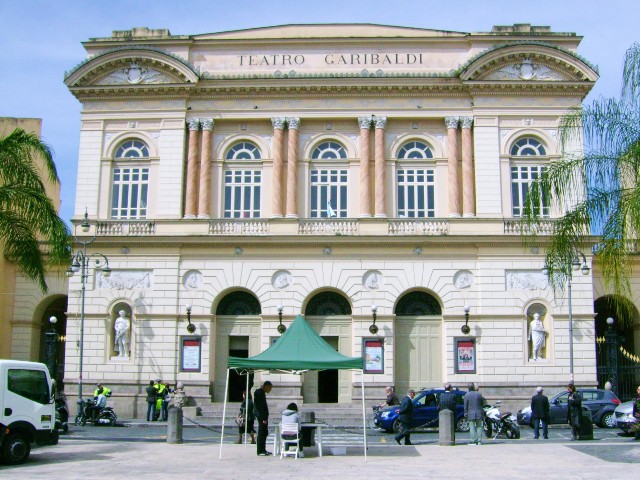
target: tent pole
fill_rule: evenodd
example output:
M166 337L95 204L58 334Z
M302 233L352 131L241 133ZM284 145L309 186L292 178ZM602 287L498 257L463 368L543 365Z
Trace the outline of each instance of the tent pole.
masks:
M249 389L249 372L247 369L246 378L245 401L245 422L244 420L245 427L244 442L245 446L247 445L248 423L249 398L250 394Z
M367 460L367 435L366 418L365 401L364 378L364 370L361 374L362 402L363 423L364 441L364 449L365 463Z
M222 448L224 436L224 430L226 414L226 410L228 393L229 371L231 369L227 368L226 376L225 391L223 409L222 421L221 432L221 438L220 442L219 459L223 458L222 457Z

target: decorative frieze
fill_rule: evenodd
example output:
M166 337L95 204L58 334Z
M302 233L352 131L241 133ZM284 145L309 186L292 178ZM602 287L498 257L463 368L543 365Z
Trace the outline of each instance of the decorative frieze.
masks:
M140 270L136 271L132 270L112 270L111 274L108 278L101 274L96 274L96 284L97 288L102 289L127 290L135 290L148 289L152 287L153 270Z
M540 270L508 270L505 272L506 282L506 290L543 290L547 288L549 284L548 279Z

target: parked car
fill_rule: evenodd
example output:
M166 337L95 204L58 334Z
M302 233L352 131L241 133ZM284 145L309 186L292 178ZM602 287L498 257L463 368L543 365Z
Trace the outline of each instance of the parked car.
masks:
M431 389L419 391L414 398L413 418L412 425L413 428L420 427L429 428L434 427L438 427L439 411L439 395L445 391L441 388L439 389ZM387 407L378 411L374 420L375 425L389 432L397 432L399 428L398 414L399 406L393 406ZM464 410L463 399L465 392L456 389L452 391L456 396L456 405L454 414L456 429L458 431L465 432L469 431L469 425L467 420L464 416Z
M603 428L616 428L615 410L621 403L616 394L609 390L599 389L579 389L578 391L582 398L583 407L587 407L591 411L593 423ZM557 394L550 398L550 424L560 424L567 423L567 412L568 390ZM533 422L531 416L531 409L530 406L518 411L517 416L517 421L519 425L528 425L533 427Z
M614 413L617 427L627 434L630 431L633 425L639 421L632 415L633 410L633 406L634 400L623 403L616 408Z

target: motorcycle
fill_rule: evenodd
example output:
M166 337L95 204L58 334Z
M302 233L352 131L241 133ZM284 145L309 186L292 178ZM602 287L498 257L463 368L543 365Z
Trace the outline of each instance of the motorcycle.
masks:
M67 432L69 428L68 424L69 416L69 411L67 405L66 397L64 393L56 393L55 398L55 406L56 410L55 417L55 428L64 432Z
M103 407L98 413L96 417L94 417L95 411L89 409L89 407L95 406L96 401L92 399L84 399L81 403L80 413L76 414L75 421L76 425L83 426L88 422L93 422L96 426L98 425L115 426L118 417L112 407Z
M487 438L489 438L494 434L493 439L496 439L500 435L504 435L510 439L520 439L520 429L517 423L516 418L511 412L501 413L499 407L502 402L498 401L493 405L484 405L485 415L483 425L484 432Z

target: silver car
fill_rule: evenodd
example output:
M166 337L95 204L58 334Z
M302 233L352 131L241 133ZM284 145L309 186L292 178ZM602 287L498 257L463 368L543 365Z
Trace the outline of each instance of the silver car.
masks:
M634 424L639 421L633 417L633 405L634 401L629 401L624 403L623 403L616 408L614 412L617 427L621 429L623 432L628 433Z

